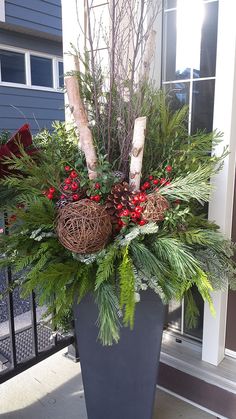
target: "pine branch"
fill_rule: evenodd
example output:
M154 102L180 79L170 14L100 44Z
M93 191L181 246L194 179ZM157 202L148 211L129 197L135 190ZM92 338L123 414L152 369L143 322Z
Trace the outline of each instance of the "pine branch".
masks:
M99 333L98 337L102 344L106 346L111 346L115 342L116 344L119 340L120 335L119 334L120 323L119 316L119 303L114 288L111 284L103 283L99 287L95 292L95 301L98 307L99 313L97 324L99 329Z
M185 281L191 280L191 277L194 277L199 268L198 262L192 255L189 248L177 240L169 237L157 238L153 245L153 250L158 259L168 264L172 272L173 272Z
M197 200L201 204L209 201L210 197L213 187L209 182L209 178L215 173L215 168L210 165L206 166L201 166L194 172L190 172L184 177L180 177L173 180L170 184L159 189L159 193L162 195L172 199L180 199L187 202L193 199Z

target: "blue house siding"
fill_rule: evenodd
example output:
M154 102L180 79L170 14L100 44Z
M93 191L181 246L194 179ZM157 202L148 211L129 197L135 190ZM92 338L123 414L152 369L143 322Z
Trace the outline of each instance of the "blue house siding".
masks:
M54 35L58 36L62 36L62 31L61 8L60 0L6 0L5 3L6 23L13 25L20 26L25 28L42 32L46 34Z
M6 45L36 51L45 53L62 57L63 53L62 52L62 44L63 43L41 38L31 35L26 35L12 31L0 28L0 43Z
M5 130L12 132L16 131L23 123L29 123L33 134L36 133L41 129L46 128L50 128L53 120L64 120L64 94L57 92L52 92L18 88L0 86L0 131Z

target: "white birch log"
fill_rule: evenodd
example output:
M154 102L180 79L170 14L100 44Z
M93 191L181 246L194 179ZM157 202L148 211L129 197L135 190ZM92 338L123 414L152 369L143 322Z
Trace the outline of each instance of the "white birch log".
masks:
M79 140L81 149L85 155L89 178L94 180L97 176L96 167L97 169L97 156L93 140L91 131L88 125L88 119L86 111L81 97L79 85L76 73L65 77L65 85L66 87L70 110L74 118L79 134ZM79 58L75 57L75 68L78 68L78 59Z
M133 138L131 154L130 170L129 183L133 190L138 191L140 188L140 184L142 173L142 166L144 147L146 127L147 117L140 117L135 120Z

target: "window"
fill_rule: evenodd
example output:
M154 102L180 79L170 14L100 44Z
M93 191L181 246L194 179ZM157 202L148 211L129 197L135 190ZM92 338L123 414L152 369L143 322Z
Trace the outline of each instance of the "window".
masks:
M24 84L26 83L25 68L25 55L20 53L13 52L0 49L0 53L1 73L1 80L5 82L19 83Z
M163 87L169 94L172 106L175 110L186 104L189 108L188 121L188 131L192 134L200 129L209 132L212 130L213 116L216 61L216 55L218 20L218 0L211 0L166 0L165 4L163 26L163 54L162 83ZM194 299L198 307L200 315L196 326L191 329L187 328L185 320L186 312L185 301L181 304L173 302L169 305L168 312L168 323L169 327L181 333L201 340L203 328L203 312L204 306L196 287L193 290Z
M53 87L53 79L52 64L52 59L32 55L30 56L31 76L31 81L32 85L36 86Z
M25 51L20 49L14 49L11 47L6 47L0 44L0 84L7 86L13 86L17 83L17 87L24 87L43 90L57 90L63 87L64 82L63 79L63 63L61 59L57 57L51 57L46 54L40 54L29 51Z
M58 62L58 67L59 83L59 87L62 88L64 87L64 69L63 62L59 61Z

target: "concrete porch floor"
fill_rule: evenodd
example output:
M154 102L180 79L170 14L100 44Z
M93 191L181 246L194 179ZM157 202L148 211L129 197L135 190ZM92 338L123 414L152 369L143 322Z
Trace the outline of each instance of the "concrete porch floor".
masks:
M17 376L4 383L0 387L0 419L87 419L82 382L79 363L76 364L64 357L65 349ZM156 404L155 409L154 419L176 419L180 418L191 419L213 419L215 417L168 394L160 390L157 390Z

